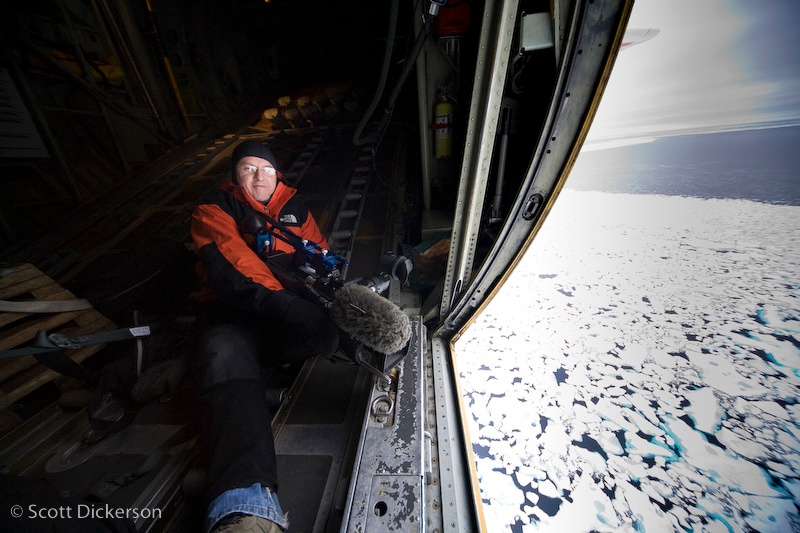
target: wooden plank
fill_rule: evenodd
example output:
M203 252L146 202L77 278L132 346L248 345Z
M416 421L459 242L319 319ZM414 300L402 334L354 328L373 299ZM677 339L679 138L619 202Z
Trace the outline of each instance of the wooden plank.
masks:
M35 299L39 300L68 299L75 298L74 294L54 282L51 284L32 290L31 294Z
M0 336L0 350L4 350L24 345L34 339L38 331L43 330L48 332L71 321L85 311L73 311L64 313L52 314L32 315L30 320L11 328Z
M59 333L68 334L71 336L78 336L103 331L107 331L115 328L115 324L96 311L83 312L81 316L77 316L75 321L79 326L54 331L46 330L50 333ZM0 363L0 382L10 378L15 374L37 363L36 359L31 355L22 356L4 359ZM71 358L75 359L74 354L80 352L80 349L75 351L65 351ZM64 315L68 313L62 313L58 315Z
M21 281L35 277L42 273L31 264L28 263L24 264L18 265L0 270L0 289L17 283Z
M42 276L28 280L10 287L0 289L0 299L7 300L29 293L34 290L45 287L53 283L51 279L43 275Z
M11 379L3 382L2 386L0 386L0 409L8 407L13 404L21 398L34 391L41 386L51 381L60 376L58 373L37 362L36 364L18 374ZM76 351L72 354L72 358L77 362L81 362L100 350L105 345L92 345Z
M37 289L53 283L51 279L36 269L29 269L25 268L14 272L4 277L0 278L0 299L9 299L23 295Z
M115 329L117 325L94 309L56 313L0 313L0 351L30 345L40 330L50 334L57 333L75 337ZM59 285L33 265L25 264L1 271L0 276L0 299L15 301L28 301L67 300L76 299L73 294ZM0 359L0 409L6 408L60 375L39 362L31 355ZM79 350L67 350L63 352L75 362L82 362L103 348L105 344L89 345Z

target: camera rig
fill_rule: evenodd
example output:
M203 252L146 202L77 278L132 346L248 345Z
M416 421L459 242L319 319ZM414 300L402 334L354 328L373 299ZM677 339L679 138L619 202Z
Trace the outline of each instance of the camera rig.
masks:
M405 284L413 268L411 261L405 257L388 251L381 257L378 274L345 281L341 272L350 263L336 252L324 248L317 243L301 238L284 225L268 216L260 213L247 218L240 229L244 237L285 288L330 310L343 305L348 306L354 310L344 322L334 320L340 328L340 347L332 359L362 365L380 378L392 381L388 374L407 354L411 343L406 340L403 347L389 353L371 348L369 342L352 333L353 329L349 323L360 317L376 330L387 328L396 323L398 315L407 320L400 310L381 296L389 287L393 278ZM344 289L351 285L360 285L370 290L378 300L367 299L366 305L359 305L348 300L350 291ZM276 239L287 243L294 249L290 253L276 248ZM386 331L375 331L380 335Z

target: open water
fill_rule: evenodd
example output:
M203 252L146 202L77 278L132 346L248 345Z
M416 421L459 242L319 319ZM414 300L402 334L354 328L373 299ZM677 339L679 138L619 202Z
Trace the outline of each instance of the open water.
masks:
M502 291L456 346L488 531L638 531L800 532L800 188L800 165L788 168L792 157L775 139L797 137L800 127L667 139L619 149L616 157L639 162L635 172L615 163L610 150L582 155L575 181L570 181L533 245ZM744 146L769 158L758 165L746 157L734 162L720 155L726 146Z
M714 133L681 135L659 138L643 144L634 144L606 150L585 151L568 181L568 187L577 190L592 190L639 194L658 194L707 198L745 199L776 204L800 205L800 125L780 127L770 127Z

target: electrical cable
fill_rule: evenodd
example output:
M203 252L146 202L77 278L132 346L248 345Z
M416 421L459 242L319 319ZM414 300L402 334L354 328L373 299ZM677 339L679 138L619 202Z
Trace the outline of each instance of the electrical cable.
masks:
M353 144L358 147L373 141L373 138L360 138L362 132L375 110L382 96L384 90L389 68L391 63L392 50L394 46L399 8L399 0L393 0L390 10L390 16L382 68L377 89L363 117L355 130L353 137Z
M122 296L131 291L132 291L150 281L164 270L164 267L158 269L144 279L138 282L132 286L120 292L105 299L101 304L105 304Z
M428 13L423 27L417 36L412 51L406 58L402 72L389 98L382 118L376 130L376 134L369 138L361 140L357 138L366 123L369 119L383 91L382 87L375 95L368 111L363 118L354 136L354 144L359 146L371 142L376 142L379 146L394 110L394 106L404 85L406 80L413 69L420 54L433 28L433 22L438 9L432 8ZM388 65L385 60L383 69L388 69ZM373 157L377 149L373 148ZM390 44L387 39L387 50ZM392 24L396 25L396 20ZM355 141L359 140L360 144Z
M396 85L390 96L381 122L377 128L379 132L383 132L386 128L393 112L395 103L406 80L413 68L420 53L432 30L434 17L430 14L426 20L424 25L417 37L415 45L405 63L404 68Z

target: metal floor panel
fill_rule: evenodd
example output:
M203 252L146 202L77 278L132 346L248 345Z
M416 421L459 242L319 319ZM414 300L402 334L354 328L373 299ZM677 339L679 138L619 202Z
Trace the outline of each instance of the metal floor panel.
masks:
M323 500L328 479L331 475L334 464L334 457L329 455L302 455L279 455L277 463L279 477L282 480L279 487L280 499L283 509L288 513L291 531L299 533L316 531L315 524L318 518L318 510L323 507Z
M370 392L369 408L364 417L347 504L345 510L343 531L356 532L393 531L403 533L422 532L425 528L426 475L428 471L424 423L425 405L423 382L423 353L426 334L419 316L412 321L411 351L397 367L397 377L391 385L376 383Z
M349 473L372 378L364 369L350 365L315 359L306 364L310 368L300 390L291 392L293 396L283 408L287 412L284 416L279 412L276 418L284 417L285 421L276 431L275 445L278 457L279 495L282 507L289 515L293 531L312 532L337 531L341 521L342 503L347 490Z
M369 396L375 385L375 377L363 368L322 360L313 360L298 381L300 388L292 391L290 400L276 417L279 422L275 428L280 481L279 494L283 508L290 514L291 531L314 533L339 531L344 517L359 440L366 415L369 411ZM329 231L335 233L343 228L353 229L351 234L341 239L331 237L331 245L340 253L343 246L350 263L346 272L347 280L379 274L380 257L394 246L391 238L395 235L388 223L394 200L390 195L392 176L375 179L374 168L384 168L395 159L395 149L385 148L374 162L369 150L356 148L350 143L352 129L338 128L325 133L325 147L319 150L299 186L300 195L313 210L315 204L332 210L321 215ZM328 201L319 204L324 194ZM364 180L363 186L354 183Z

